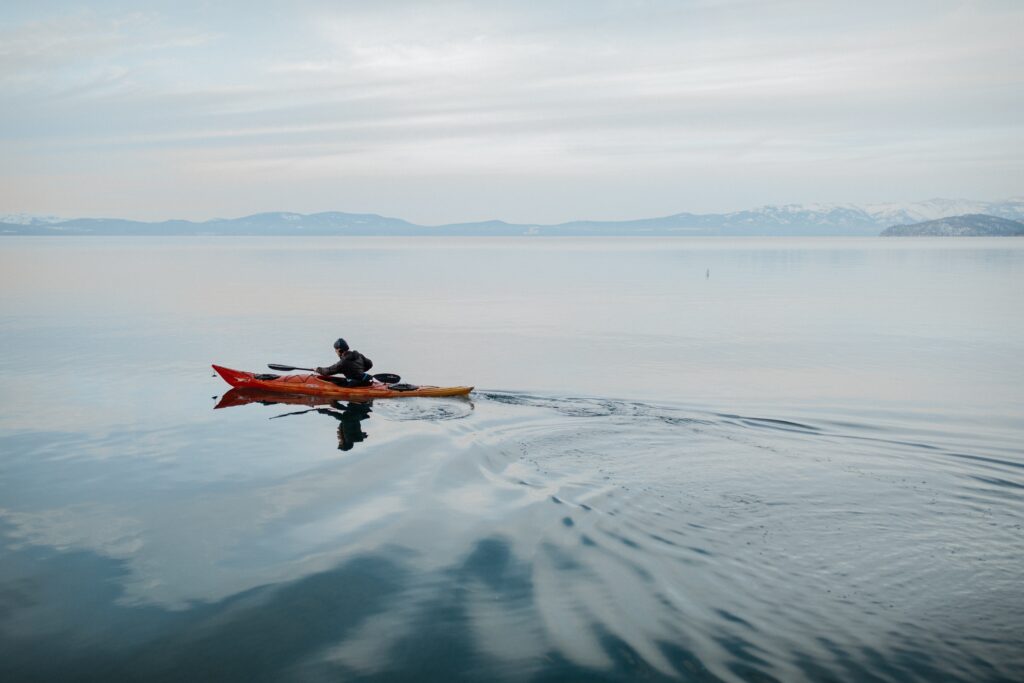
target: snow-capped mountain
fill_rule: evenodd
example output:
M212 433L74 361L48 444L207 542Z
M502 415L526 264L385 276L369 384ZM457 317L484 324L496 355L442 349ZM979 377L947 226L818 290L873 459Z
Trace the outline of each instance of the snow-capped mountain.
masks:
M892 225L904 225L968 214L981 214L1012 220L1024 220L1024 197L998 202L937 199L922 202L877 204L862 206L851 204L805 204L769 205L741 211L710 214L681 213L661 217L619 221L575 221L553 225L507 223L496 220L434 226L417 225L400 219L371 214L354 214L335 212L304 214L284 212L258 214L232 219L213 219L201 222L174 220L159 222L146 222L115 219L63 219L22 214L0 217L0 235L297 235L344 236L371 235L503 236L524 235L573 236L875 236Z
M0 214L0 223L4 223L14 225L45 225L59 223L66 219L54 216L46 216L24 213L13 213L11 214Z
M817 226L834 228L873 227L876 222L872 216L863 209L854 205L800 204L768 205L749 210L722 214L721 217L731 225L763 225L768 224L780 226Z
M881 225L887 227L893 225L903 225L955 216L977 214L990 215L1012 220L1024 220L1024 198L1012 198L1004 201L995 202L964 200L934 199L920 202L901 204L894 203L869 205L864 208Z
M881 228L972 214L985 214L1013 220L1024 220L1024 198L1013 198L1000 202L968 200L934 199L920 202L868 204L862 207L854 204L825 204L817 203L762 206L752 210L719 214L730 222L769 223L776 225L816 225L838 227L873 226Z
M985 214L968 214L959 216L949 217L905 225L892 226L882 232L880 236L942 236L946 237L963 236L1024 236L1024 222L1016 221Z

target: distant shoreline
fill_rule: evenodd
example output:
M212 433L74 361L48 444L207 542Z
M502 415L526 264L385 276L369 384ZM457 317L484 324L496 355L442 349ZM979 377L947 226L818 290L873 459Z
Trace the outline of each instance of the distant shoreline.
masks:
M126 236L367 237L749 237L876 237L895 226L958 225L940 234L965 235L974 230L991 232L992 225L1015 225L1024 219L1024 199L1012 199L1001 202L934 200L904 206L882 205L862 208L852 205L801 205L765 206L750 210L721 214L681 213L662 217L615 221L573 221L556 224L509 223L498 220L428 226L382 215L335 212L308 214L281 212L256 214L239 218L202 221L172 220L153 222L108 218L61 218L17 215L0 215L0 236Z

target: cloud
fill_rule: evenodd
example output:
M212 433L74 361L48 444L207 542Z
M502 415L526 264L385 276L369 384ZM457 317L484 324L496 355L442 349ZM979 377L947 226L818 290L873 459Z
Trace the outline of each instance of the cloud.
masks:
M665 186L711 164L723 170L740 158L841 162L869 155L885 160L909 141L926 140L929 156L954 163L974 137L979 153L994 138L1020 155L1023 58L1016 45L1024 11L1012 3L905 3L894 9L876 2L841 8L796 0L783 5L743 2L566 2L510 7L503 3L305 3L289 14L274 5L247 15L204 12L190 6L167 14L81 15L29 22L5 30L10 43L0 68L13 106L0 114L7 150L44 171L52 165L46 149L123 159L127 147L138 163L262 173L297 169L342 184L354 173L387 172L410 189L422 172L471 173L495 169L526 176L559 173L657 174ZM412 215L416 207L388 206L380 211ZM964 182L985 185L973 165ZM794 184L814 170L809 166L793 175Z
M51 79L66 70L70 79L89 80L91 69L111 68L124 72L124 67L117 64L134 53L151 53L166 49L194 47L207 41L209 36L167 28L155 14L139 12L120 13L113 16L99 16L89 11L34 20L0 29L0 82L8 86L34 84L37 91L45 89Z

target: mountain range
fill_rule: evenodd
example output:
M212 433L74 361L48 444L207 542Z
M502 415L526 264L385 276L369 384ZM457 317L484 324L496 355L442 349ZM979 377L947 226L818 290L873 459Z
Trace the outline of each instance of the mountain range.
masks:
M295 236L507 236L528 235L551 236L873 236L890 227L970 214L983 214L1011 220L1024 220L1024 198L1019 197L997 202L937 199L907 204L876 204L861 206L849 204L795 204L761 207L743 211L713 214L680 213L662 217L616 221L574 221L557 224L514 224L498 220L430 226L419 225L400 219L371 214L332 212L305 214L281 212L263 213L232 219L217 218L199 222L180 220L149 222L110 218L64 218L23 214L0 215L0 235L30 235Z
M983 214L969 214L937 219L913 224L892 226L882 232L880 236L940 236L944 237L969 236L1024 236L1024 222Z

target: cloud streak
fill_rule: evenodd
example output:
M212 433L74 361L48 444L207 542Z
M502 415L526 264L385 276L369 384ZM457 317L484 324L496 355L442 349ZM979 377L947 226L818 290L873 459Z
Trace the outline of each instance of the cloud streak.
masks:
M293 14L272 6L245 20L225 9L213 16L197 7L147 13L34 17L0 26L0 85L9 104L0 115L1 202L8 211L82 212L81 206L142 218L166 217L171 208L146 191L127 204L96 200L143 171L188 191L190 174L215 184L217 174L231 173L222 198L193 203L196 218L267 209L380 211L430 223L501 216L530 221L727 209L774 201L876 201L946 194L991 197L1018 193L1024 165L1019 111L1024 101L1024 60L1016 46L1024 15L1016 3L906 3L896 10L877 2L844 9L800 1L777 4L734 2L567 2L509 7L501 3L302 4ZM83 168L91 161L98 167L92 182L69 188L59 176L68 168ZM699 205L685 203L677 188L703 178ZM518 191L479 192L478 173ZM574 189L559 196L548 187L556 179ZM880 196L875 172L886 177L887 196ZM636 192L640 179L663 190ZM522 202L533 182L535 201ZM619 183L615 202L605 197Z

